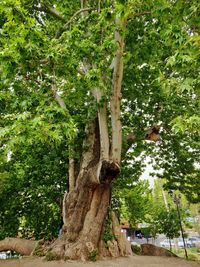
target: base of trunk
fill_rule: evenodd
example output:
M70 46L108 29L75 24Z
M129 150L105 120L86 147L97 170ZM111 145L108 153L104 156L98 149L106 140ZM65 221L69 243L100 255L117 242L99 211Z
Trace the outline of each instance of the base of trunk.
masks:
M47 260L56 260L60 259L69 260L78 260L87 261L85 260L95 261L98 259L102 259L110 257L114 257L127 256L132 255L131 245L126 239L121 230L117 219L114 213L112 213L112 237L108 238L110 240L101 240L95 248L94 244L91 241L84 239L79 238L76 242L72 243L68 241L65 235L64 235L57 239L51 244L45 243L42 241L38 241L28 240L17 238L7 238L0 241L0 251L4 251L11 250L23 255L29 256L30 255L41 256L45 256Z
M123 233L121 233L121 229L115 214L112 212L111 216L112 222L112 227L111 229L112 233L104 239L99 241L96 247L93 242L87 239L87 237L80 236L80 237L76 242L72 243L68 241L65 235L62 236L53 243L47 255L51 253L52 257L65 259L66 260L70 259L73 260L90 260L95 261L93 260L100 259L110 257L114 257L114 258L122 256L127 256L132 255L131 245L126 239Z

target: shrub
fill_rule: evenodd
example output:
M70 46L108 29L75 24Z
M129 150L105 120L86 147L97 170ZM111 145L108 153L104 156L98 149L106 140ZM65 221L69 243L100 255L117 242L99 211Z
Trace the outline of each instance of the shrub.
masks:
M138 255L141 255L141 247L137 245L131 245L131 248L133 252L134 253Z
M98 253L97 250L94 250L90 252L88 257L90 261L94 261L93 262L97 260Z
M46 255L45 259L48 261L59 260L60 258L57 254L50 252L49 251Z

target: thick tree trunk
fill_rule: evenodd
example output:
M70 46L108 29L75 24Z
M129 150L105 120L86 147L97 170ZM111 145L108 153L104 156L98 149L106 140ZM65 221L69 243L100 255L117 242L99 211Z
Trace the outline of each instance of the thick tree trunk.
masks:
M101 156L102 151L101 147L102 141L100 137L99 118L98 118L87 128L87 149L84 153L80 171L76 181L74 189L69 191L69 193L65 195L63 203L63 219L64 223L62 231L62 235L51 247L51 253L61 258L70 259L79 259L86 260L94 257L110 256L117 257L131 254L130 246L121 233L120 228L114 215L110 216L110 221L108 225L106 223L106 219L108 218L111 196L112 181L117 177L120 171L119 164L110 159L111 160L106 160ZM108 230L110 231L109 238L105 238L105 234Z
M106 225L105 223L109 210L111 195L111 184L113 179L115 179L119 172L119 166L113 162L107 161L101 162L100 177L95 177L95 173L98 173L97 169L98 169L99 162L89 168L86 168L80 172L75 189L69 192L66 196L64 202L65 211L64 216L64 224L61 237L51 246L51 253L57 255L61 258L72 259L79 259L86 260L91 258L94 254L100 257L107 256L111 256L115 257L119 256L130 255L131 253L130 247L121 233L116 217L112 214L109 228L110 226L111 237L106 244L103 240ZM92 165L90 161L89 165Z

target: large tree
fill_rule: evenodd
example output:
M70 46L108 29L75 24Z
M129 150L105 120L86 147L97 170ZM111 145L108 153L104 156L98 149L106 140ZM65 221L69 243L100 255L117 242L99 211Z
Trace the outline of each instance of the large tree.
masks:
M123 238L114 213L110 211L112 186L121 171L121 183L126 183L123 178L126 174L126 166L140 155L144 156L152 152L163 154L167 149L169 158L181 154L174 152L174 141L177 145L175 151L183 152L183 145L188 146L187 152L191 157L184 170L190 169L190 173L194 172L194 150L190 151L190 147L196 145L198 136L196 126L186 133L178 132L174 135L170 122L178 116L179 120L184 115L191 119L191 113L197 113L199 103L197 97L198 73L188 73L187 68L193 69L188 54L197 59L198 49L198 23L190 18L198 14L198 3L187 4L187 12L182 1L83 1L23 1L11 0L0 3L1 19L1 38L0 43L2 48L0 68L2 77L1 92L1 114L3 118L1 134L1 150L4 157L3 171L4 179L8 173L4 166L16 160L19 152L21 158L37 145L47 151L47 158L51 159L51 150L64 146L68 172L68 190L63 196L62 214L63 220L62 235L49 248L52 254L71 259L88 258L95 253L114 256L130 254L130 248ZM112 232L109 239L103 238L108 229ZM159 141L157 146L148 143L144 140ZM161 131L167 142L159 142ZM27 169L34 164L24 159ZM183 10L187 14L182 18ZM137 171L138 160L135 161ZM52 175L50 171L46 178ZM167 160L165 156L163 165ZM178 62L174 63L176 57ZM171 165L165 167L170 169Z

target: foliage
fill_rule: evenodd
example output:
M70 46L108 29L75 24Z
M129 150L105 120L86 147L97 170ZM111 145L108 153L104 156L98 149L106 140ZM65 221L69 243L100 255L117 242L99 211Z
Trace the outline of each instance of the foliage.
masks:
M200 257L198 253L197 254L197 249L195 248L187 248L188 260L195 261L199 261L200 259ZM181 258L185 258L185 253L183 249L179 249L177 252L175 249L172 249L172 250L177 256Z
M36 256L41 257L45 256L45 252L43 246L42 247L43 243L42 245L40 241L39 241L35 249L34 250L33 255Z
M106 244L107 242L107 241L115 239L114 234L113 236L112 226L111 211L110 209L108 212L108 213L107 217L105 221L104 228L103 232L102 239Z
M43 238L48 239L58 235L60 221L61 219L61 211L62 195L66 187L65 177L66 173L65 155L59 150L65 146L55 148L49 147L39 143L32 146L27 146L16 153L13 153L11 159L4 164L5 169L3 174L6 179L1 180L2 184L0 192L1 201L2 205L0 213L1 229L0 234L3 239L6 235L13 236L20 232L20 236L29 238L33 236L37 239Z
M170 239L172 239L176 237L179 237L180 233L180 224L177 212L175 209L170 209L169 211L165 210L161 210L157 217L156 219L155 217L155 224L156 222L159 226L159 232L164 234Z
M141 255L141 247L137 245L131 245L131 248L134 254L139 255Z
M89 260L95 262L97 260L98 252L97 250L94 250L90 252L89 255Z
M117 192L119 198L121 203L121 217L125 219L129 222L132 227L137 227L137 224L142 222L146 220L146 216L147 216L151 209L151 191L149 188L149 183L146 181L141 181L136 184L131 186L131 185L128 186L122 190Z
M54 253L53 253L50 251L46 253L45 258L47 261L59 260L60 259L58 255Z
M92 88L99 87L104 94L104 101L109 102L112 84L112 74L111 65L117 46L114 40L114 32L116 28L115 19L120 16L127 21L126 27L119 29L125 40L126 48L124 55L124 73L122 95L121 115L124 151L128 150L123 157L120 178L115 184L113 202L118 206L121 198L122 204L127 206L128 215L134 206L135 215L129 219L133 225L144 218L150 203L146 185L141 183L134 185L143 170L143 159L149 155L155 160L155 169L163 169L163 176L167 179L166 188L183 192L191 202L199 202L199 169L196 167L200 149L199 142L199 25L199 8L198 1L170 1L166 0L152 1L102 1L99 13L95 1L88 1L88 6L94 8L83 16L80 12L69 24L70 19L80 8L79 1L55 1L8 0L0 2L0 46L1 50L0 71L1 76L0 93L0 198L2 206L0 213L0 238L9 235L13 236L17 234L20 226L22 236L55 237L59 226L62 195L67 188L67 180L66 176L70 154L69 147L73 147L73 155L78 167L84 150L82 143L84 139L86 126L96 115L98 107L92 95ZM146 130L154 125L160 125L161 140L156 143L145 140ZM131 133L135 134L135 142L129 150L126 136ZM62 108L57 100L60 96L66 107ZM91 67L86 71L82 68L84 64ZM49 11L54 7L54 13Z

